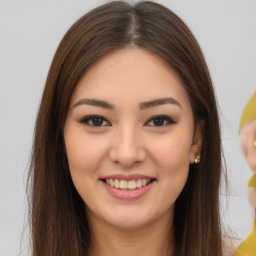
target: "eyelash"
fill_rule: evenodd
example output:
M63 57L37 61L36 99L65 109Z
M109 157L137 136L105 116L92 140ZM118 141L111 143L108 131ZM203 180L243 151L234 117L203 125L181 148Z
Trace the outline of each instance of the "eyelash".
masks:
M81 123L82 123L89 126L94 127L110 126L112 125L104 118L104 117L96 115L89 115L91 116L87 116L81 119L80 122ZM106 125L102 125L102 122L101 125L93 125L93 123L92 122L96 120L99 119L103 122L105 122L108 124Z
M162 120L165 123L162 125L149 125L147 126L161 127L172 124L176 124L176 123L173 119L168 116L164 115L157 115L152 117L145 123L153 122L157 120L158 119Z
M100 127L107 126L111 126L110 122L105 119L104 117L97 115L91 115L85 117L80 120L80 123L93 127ZM157 115L152 117L146 122L147 126L158 127L163 127L167 125L173 124L177 124L176 123L173 119L168 116L164 115ZM157 120L158 119L160 119L161 120L160 125L149 125L150 122L153 122ZM91 122L96 121L98 120L96 119L100 120L100 125L95 125ZM108 124L103 125L104 122ZM164 123L161 123L162 122Z

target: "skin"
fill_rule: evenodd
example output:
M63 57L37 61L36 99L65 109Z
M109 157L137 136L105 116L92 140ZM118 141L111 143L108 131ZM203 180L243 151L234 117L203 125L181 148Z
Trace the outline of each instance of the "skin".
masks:
M173 213L175 201L181 192L187 179L190 164L194 164L195 154L201 150L202 140L202 124L197 125L195 130L192 110L187 93L177 75L167 63L156 55L144 49L133 48L118 50L101 58L88 69L78 83L72 96L64 129L64 137L68 161L72 179L76 188L86 205L86 213L93 236L93 244L91 250L91 255L105 256L112 255L136 255L139 251L141 255L166 255L171 253L173 248L172 233ZM155 178L155 182L147 193L139 198L132 200L123 200L115 198L108 192L100 179L105 176L117 174L128 175L134 174L145 175ZM163 104L141 108L141 103L164 98L171 98L176 100ZM109 109L102 106L92 106L82 99L97 99L111 104L114 109ZM89 115L96 115L101 117L98 122L86 119ZM157 115L166 116L173 121L151 118Z
M256 174L256 146L255 148L253 144L256 140L256 119L253 120L245 124L242 128L240 134L240 141L242 150L248 164L254 174Z
M253 120L245 124L241 130L240 135L241 148L248 164L255 176L256 174L256 148L253 144L256 140L256 119ZM253 208L256 209L256 189L252 187L249 187L248 191L249 195L248 194L249 200ZM256 215L255 213L255 217L256 219Z

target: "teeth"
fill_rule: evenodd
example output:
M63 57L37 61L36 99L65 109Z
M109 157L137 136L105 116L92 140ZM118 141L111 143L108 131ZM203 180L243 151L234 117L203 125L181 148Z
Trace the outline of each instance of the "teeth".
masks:
M132 180L128 181L126 180L110 179L106 179L106 183L112 187L114 187L118 189L126 190L127 189L132 190L136 190L134 189L140 188L147 185L150 181L150 179L144 179Z
M132 190L136 189L136 184L135 180L130 180L128 183L128 189Z
M119 180L115 179L114 184L115 188L119 188Z
M120 189L127 189L128 185L128 182L125 180L120 180Z
M143 187L142 186L142 180L140 178L138 181L137 179L136 186L139 188Z
M114 183L113 179L108 180L107 178L107 182L110 186L114 187ZM108 181L109 181L109 182L108 183Z

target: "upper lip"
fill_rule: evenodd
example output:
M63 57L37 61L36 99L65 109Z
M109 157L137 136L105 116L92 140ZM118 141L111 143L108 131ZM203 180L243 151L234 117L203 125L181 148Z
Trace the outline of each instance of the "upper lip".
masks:
M156 178L150 176L138 174L125 175L121 174L116 174L118 175L111 175L105 176L100 178L100 180L112 179L125 180L129 181L130 180L147 179L148 179L152 180Z

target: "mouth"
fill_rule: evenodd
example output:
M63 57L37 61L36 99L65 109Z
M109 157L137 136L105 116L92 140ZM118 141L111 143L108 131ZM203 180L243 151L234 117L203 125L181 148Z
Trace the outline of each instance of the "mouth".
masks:
M106 190L107 191L114 197L118 199L125 200L134 200L139 198L143 196L149 192L157 181L155 178L147 176L134 174L135 175L114 175L103 177L100 178L100 180L104 186Z
M134 179L130 180L120 179L103 179L104 182L111 187L121 190L134 190L139 189L148 185L154 181L155 179L144 178L142 179Z

